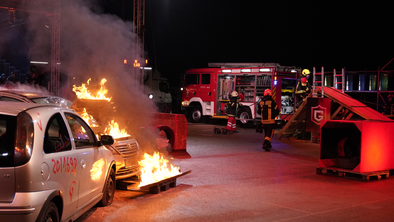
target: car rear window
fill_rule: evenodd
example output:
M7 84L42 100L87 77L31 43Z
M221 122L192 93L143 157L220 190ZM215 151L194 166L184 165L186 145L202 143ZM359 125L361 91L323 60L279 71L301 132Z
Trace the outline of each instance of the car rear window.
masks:
M14 142L15 138L16 122L16 116L0 115L0 167L13 167L14 163L13 161L14 157Z
M50 96L48 97L33 98L31 99L34 103L43 104L55 104L65 108L70 108L72 106L72 102L69 101L63 98L59 97Z

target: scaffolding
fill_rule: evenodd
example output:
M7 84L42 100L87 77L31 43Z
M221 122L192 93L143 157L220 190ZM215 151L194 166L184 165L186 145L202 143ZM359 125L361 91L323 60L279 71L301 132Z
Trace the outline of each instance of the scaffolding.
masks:
M51 71L51 79L49 84L48 82L48 89L52 94L56 95L60 95L60 63L61 65L60 56L60 29L61 7L61 0L48 0L36 2L27 0L2 0L0 4L0 8L8 10L10 14L15 16L15 11L26 11L32 13L40 13L45 14L51 17L52 22L51 31L51 57L50 61Z

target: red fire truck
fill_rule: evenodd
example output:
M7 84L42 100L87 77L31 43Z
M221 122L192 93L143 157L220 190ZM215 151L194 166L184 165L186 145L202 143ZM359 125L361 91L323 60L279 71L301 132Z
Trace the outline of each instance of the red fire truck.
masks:
M226 105L229 101L231 92L235 90L240 94L241 101L237 112L237 116L241 126L249 126L261 117L257 113L258 102L263 95L265 89L270 88L273 93L273 97L280 109L281 113L278 119L289 119L294 110L295 102L295 91L297 80L301 72L301 68L286 66L281 66L276 63L209 63L209 68L202 68L187 70L183 79L182 104L182 109L192 122L200 122L203 117L226 118Z

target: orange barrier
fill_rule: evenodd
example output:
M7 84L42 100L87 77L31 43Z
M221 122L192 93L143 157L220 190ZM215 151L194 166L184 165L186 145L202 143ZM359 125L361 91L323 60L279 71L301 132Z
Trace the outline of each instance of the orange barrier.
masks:
M157 129L162 130L167 134L167 137L172 148L172 151L178 151L182 150L186 151L187 129L187 123L185 115L181 114L156 113L155 116L153 124L155 128L159 128Z
M391 148L394 141L392 134L394 130L394 121L366 120L323 120L321 124L321 133L320 150L319 167L327 168L332 167L345 169L360 173L388 170L394 169L394 149Z

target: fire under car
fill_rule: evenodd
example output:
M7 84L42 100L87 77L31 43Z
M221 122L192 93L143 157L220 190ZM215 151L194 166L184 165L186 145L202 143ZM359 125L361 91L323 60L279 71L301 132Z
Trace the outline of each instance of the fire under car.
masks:
M110 145L114 142L111 136L103 135L99 141L90 127L74 110L60 107L57 105L14 102L0 102L0 175L1 190L0 195L0 221L73 221L98 203L103 206L110 205L113 200L116 185L115 176L115 161L112 154L104 145Z
M113 152L116 162L117 173L115 178L118 180L140 175L140 166L138 163L140 153L140 146L135 138L131 137L127 132L120 130L117 122L113 120L111 103L104 99L100 99L96 100L92 99L77 99L73 103L72 107L77 113L81 115L94 131L96 135L107 134L113 136L114 140L114 145L105 146Z

